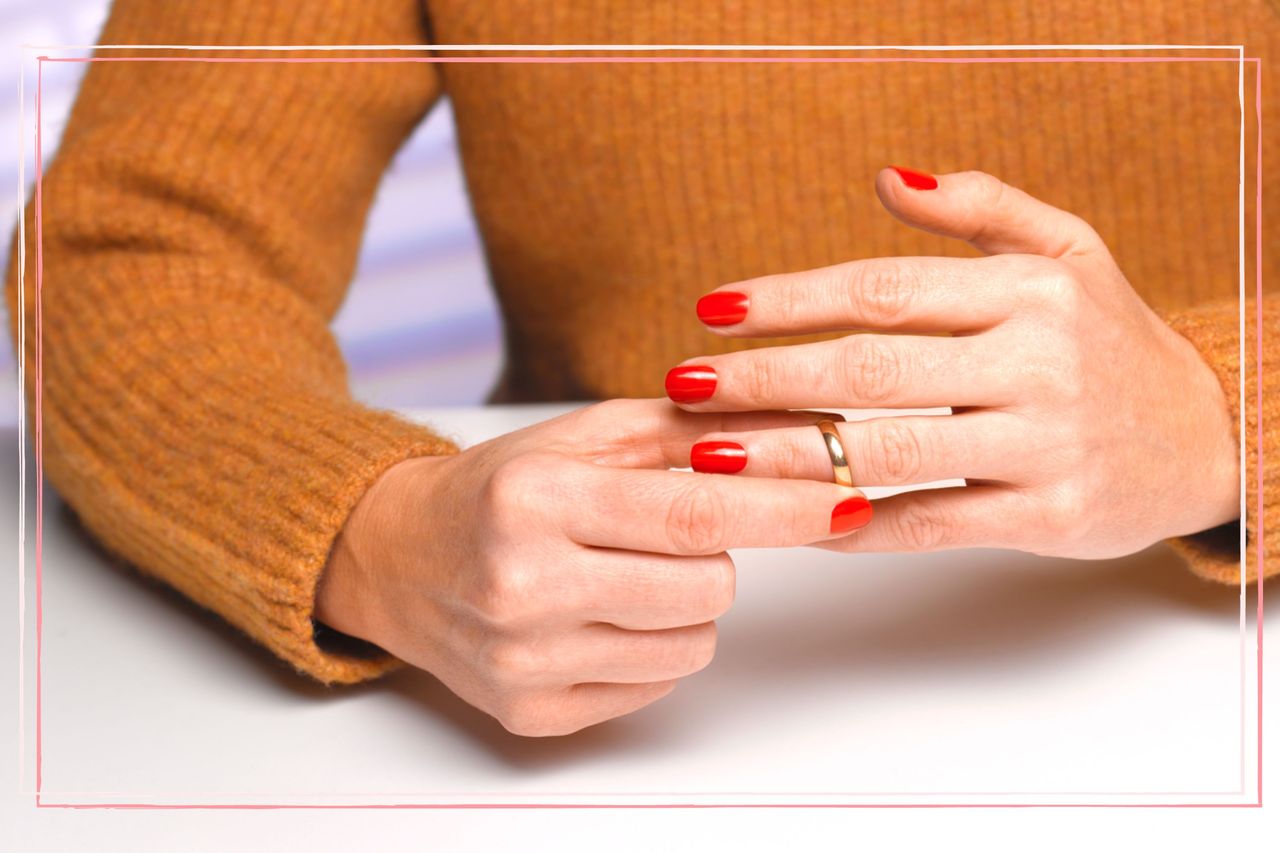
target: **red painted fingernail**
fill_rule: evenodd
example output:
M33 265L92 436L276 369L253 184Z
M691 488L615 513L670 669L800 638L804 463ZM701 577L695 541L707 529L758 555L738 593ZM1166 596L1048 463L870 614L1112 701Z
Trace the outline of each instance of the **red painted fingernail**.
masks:
M864 497L852 497L836 505L832 512L830 529L833 534L846 533L865 526L872 520L872 504Z
M938 184L937 180L933 175L903 167L895 166L891 166L898 173L905 184L913 189L926 190L931 190L937 188Z
M698 300L696 307L697 316L705 324L713 326L727 326L742 322L746 318L748 307L748 296L742 293L729 291L721 291L705 295Z
M679 403L695 403L705 401L713 395L717 384L717 376L715 370L709 366L692 365L673 368L667 373L665 386L668 397L673 401Z
M735 474L743 470L747 462L746 452L744 447L734 442L726 441L708 441L695 443L691 449L690 462L692 470L703 473Z

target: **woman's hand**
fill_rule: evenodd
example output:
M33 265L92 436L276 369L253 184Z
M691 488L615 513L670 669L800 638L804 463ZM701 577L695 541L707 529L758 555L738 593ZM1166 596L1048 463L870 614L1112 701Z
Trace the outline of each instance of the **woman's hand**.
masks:
M413 665L429 671L465 700L496 717L511 732L528 735L564 734L635 710L669 693L680 679L708 665L715 649L715 620L729 608L734 592L734 565L724 550L733 547L800 545L842 534L870 519L870 505L858 490L807 481L775 482L665 470L687 466L694 438L709 430L763 429L816 423L813 413L688 414L662 399L601 403L473 447L455 456L411 459L390 468L360 501L340 536L318 589L315 616L337 630L370 641Z
M668 374L668 394L688 411L703 412L803 407L852 408L953 407L953 415L888 417L838 425L858 485L896 485L965 477L967 487L909 492L876 502L876 525L825 546L847 551L916 551L976 546L1013 548L1046 555L1099 559L1132 553L1167 537L1201 531L1239 517L1239 449L1220 383L1192 345L1155 316L1124 277L1099 236L1087 223L980 172L931 176L885 169L878 175L876 189L887 210L911 226L967 241L991 257L967 259L910 257L863 260L807 272L772 276L726 286L699 301L699 315L714 331L731 336L769 336L857 329L904 333L947 333L951 336L856 334L828 342L755 350L691 360ZM704 441L733 441L745 447L745 474L757 477L831 479L831 464L815 429L781 429L705 436Z

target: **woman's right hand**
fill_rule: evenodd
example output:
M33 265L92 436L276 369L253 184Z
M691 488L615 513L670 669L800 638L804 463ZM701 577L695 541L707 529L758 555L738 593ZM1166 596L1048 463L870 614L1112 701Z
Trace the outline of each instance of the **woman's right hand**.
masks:
M858 490L807 480L775 480L666 470L689 465L690 447L705 433L813 424L823 415L800 412L697 414L680 411L667 400L617 400L597 404L475 446L454 456L413 458L390 468L360 500L337 542L317 591L315 617L336 630L367 640L435 676L466 701L497 718L508 730L521 735L562 735L638 709L669 693L679 679L706 667L715 652L716 620L734 600L735 570L727 548L801 545L842 535L870 519L870 506Z

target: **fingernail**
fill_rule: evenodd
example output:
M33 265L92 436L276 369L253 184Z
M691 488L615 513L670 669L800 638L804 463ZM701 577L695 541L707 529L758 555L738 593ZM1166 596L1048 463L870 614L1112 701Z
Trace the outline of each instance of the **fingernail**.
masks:
M846 533L865 526L869 523L872 517L872 504L864 497L854 497L845 500L835 506L832 512L830 529L833 534Z
M713 395L717 384L717 376L715 370L709 366L692 365L673 368L667 373L665 386L668 397L673 401L679 403L695 403L705 401Z
M920 190L931 190L937 188L938 184L937 180L933 175L903 167L895 166L891 166L898 173L905 184L909 187Z
M690 465L694 471L705 473L735 474L743 470L747 462L746 452L744 447L734 442L726 441L707 441L694 444L690 456Z
M713 326L725 326L737 324L745 319L748 308L748 296L742 293L729 291L721 291L705 295L698 300L696 307L697 316L705 324Z

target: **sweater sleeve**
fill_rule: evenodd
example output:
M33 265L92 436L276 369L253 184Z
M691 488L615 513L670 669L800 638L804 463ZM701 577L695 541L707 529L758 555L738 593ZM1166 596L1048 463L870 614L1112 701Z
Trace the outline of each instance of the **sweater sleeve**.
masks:
M1257 330L1259 303L1252 298L1245 301L1244 412L1240 406L1241 372L1240 302L1235 300L1208 303L1189 310L1162 315L1172 328L1188 339L1197 348L1220 380L1232 418L1237 442L1243 425L1245 437L1246 513L1246 581L1253 582L1257 577L1260 544L1267 554L1275 554L1280 534L1273 522L1260 522L1258 497L1259 479L1259 376L1261 380L1262 407L1274 411L1280 399L1280 354L1275 343L1280 332L1280 314L1273 294L1270 300L1263 299L1261 319L1262 346L1260 363ZM1240 575L1240 521L1236 521L1199 533L1170 540L1170 545L1184 558L1195 573L1207 579L1225 583L1238 583ZM1280 429L1273 418L1262 417L1261 454L1272 461L1264 473L1262 484L1264 506L1274 506L1280 495ZM1280 563L1273 562L1265 568L1267 577L1280 573Z
M28 205L26 290L20 307L16 263L10 264L6 293L12 319L26 324L28 393L42 415L42 458L51 483L104 547L225 618L298 670L326 683L349 683L380 675L399 663L384 651L351 643L318 643L312 615L316 585L335 538L359 497L386 468L410 456L455 452L457 446L425 429L351 400L343 360L328 327L354 269L363 224L379 179L395 151L438 96L438 74L429 63L92 62L41 190L41 227ZM230 45L417 44L425 42L419 0L320 0L297 5L231 0L199 5L159 0L116 0L102 44ZM100 51L99 57L338 57L338 53Z

